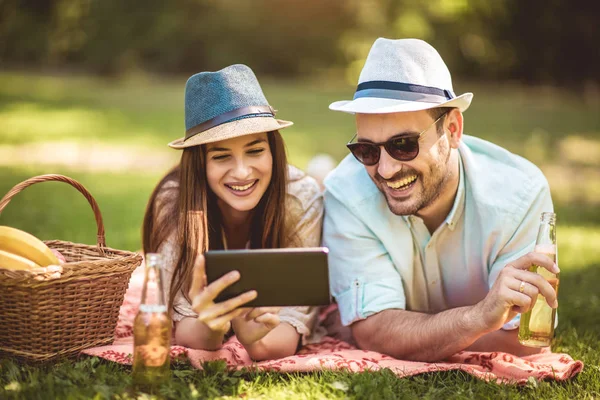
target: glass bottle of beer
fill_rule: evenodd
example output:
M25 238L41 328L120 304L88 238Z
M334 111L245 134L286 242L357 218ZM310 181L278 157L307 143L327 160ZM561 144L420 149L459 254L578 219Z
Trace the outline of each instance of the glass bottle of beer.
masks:
M543 296L539 294L532 309L526 313L521 315L518 339L521 344L532 347L545 347L550 346L554 333L554 329L556 314L556 309L549 306ZM535 248L535 252L544 254L558 264L557 256L556 235L556 225L555 227L556 214L549 212L544 212L542 215ZM529 271L538 273L548 281L557 293L558 292L559 280L559 276L550 272L547 269L533 264Z
M161 280L162 258L160 254L148 253L145 259L145 277L140 306L134 322L133 384L137 387L143 389L150 389L156 387L170 378L170 361L171 321L169 317Z

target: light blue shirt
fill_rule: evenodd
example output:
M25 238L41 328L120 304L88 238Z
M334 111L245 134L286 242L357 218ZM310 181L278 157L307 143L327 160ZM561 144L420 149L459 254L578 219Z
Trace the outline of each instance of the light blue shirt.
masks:
M323 242L329 249L330 289L338 302L343 324L347 325L387 309L403 309L428 313L475 304L484 298L503 267L508 263L533 250L542 212L554 211L547 181L540 170L527 160L489 142L464 135L458 150L461 159L459 185L452 209L443 224L431 235L421 219L415 216L397 216L390 211L384 196L371 180L364 167L349 154L326 179L324 233Z

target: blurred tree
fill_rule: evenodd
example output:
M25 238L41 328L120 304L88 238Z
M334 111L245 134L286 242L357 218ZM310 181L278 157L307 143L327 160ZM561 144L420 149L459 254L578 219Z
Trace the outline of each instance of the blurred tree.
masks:
M48 50L48 38L50 27L50 21L49 17L54 7L53 0L2 0L0 4L0 63L4 64L11 59L28 66L39 65L41 61L45 61Z
M511 76L520 78L528 82L548 81L553 83L570 84L592 80L600 83L600 30L597 25L600 18L600 3L596 1L580 1L572 2L556 0L529 0L525 2L514 0L507 0L507 17L496 31L496 35L514 44L515 57L518 61L510 71Z
M144 2L113 0L0 0L0 65L7 67L74 67L107 74L139 69L162 73L192 73L201 70L215 70L233 63L247 63L258 73L284 75L314 74L328 68L346 68L348 81L355 82L370 47L377 37L417 37L428 41L439 50L454 74L479 79L520 79L526 82L546 82L571 85L600 80L600 56L596 46L600 41L600 30L596 28L600 9L600 2L577 2L577 7L565 0L430 0L426 2L403 0L258 0L250 1L228 0L148 0Z

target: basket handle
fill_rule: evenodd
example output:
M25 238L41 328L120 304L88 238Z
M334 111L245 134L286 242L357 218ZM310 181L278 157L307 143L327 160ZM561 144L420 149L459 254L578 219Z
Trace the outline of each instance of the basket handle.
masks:
M78 182L66 176L57 174L47 174L45 175L35 176L16 185L0 200L0 214L14 196L26 188L37 183L53 181L68 183L84 195L91 206L95 217L97 228L97 245L101 256L104 256L104 252L103 248L106 247L105 235L105 231L102 216L97 203L90 193Z

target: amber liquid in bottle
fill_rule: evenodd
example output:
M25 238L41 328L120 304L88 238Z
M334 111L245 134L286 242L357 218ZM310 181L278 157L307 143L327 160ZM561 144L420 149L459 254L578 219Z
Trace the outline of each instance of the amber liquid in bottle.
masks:
M143 389L152 389L167 381L170 377L170 360L171 322L165 302L160 276L162 262L159 254L146 254L146 273L141 303L134 322L133 384L137 387Z
M518 337L520 343L526 346L533 347L546 347L550 346L554 334L554 330L556 314L556 309L549 306L544 296L539 293L533 307L530 311L521 315L519 332ZM556 241L554 219L554 214L550 213L543 213L535 251L546 255L557 264L556 247ZM558 294L559 278L559 274L554 274L542 267L533 264L529 271L537 273L546 279Z

